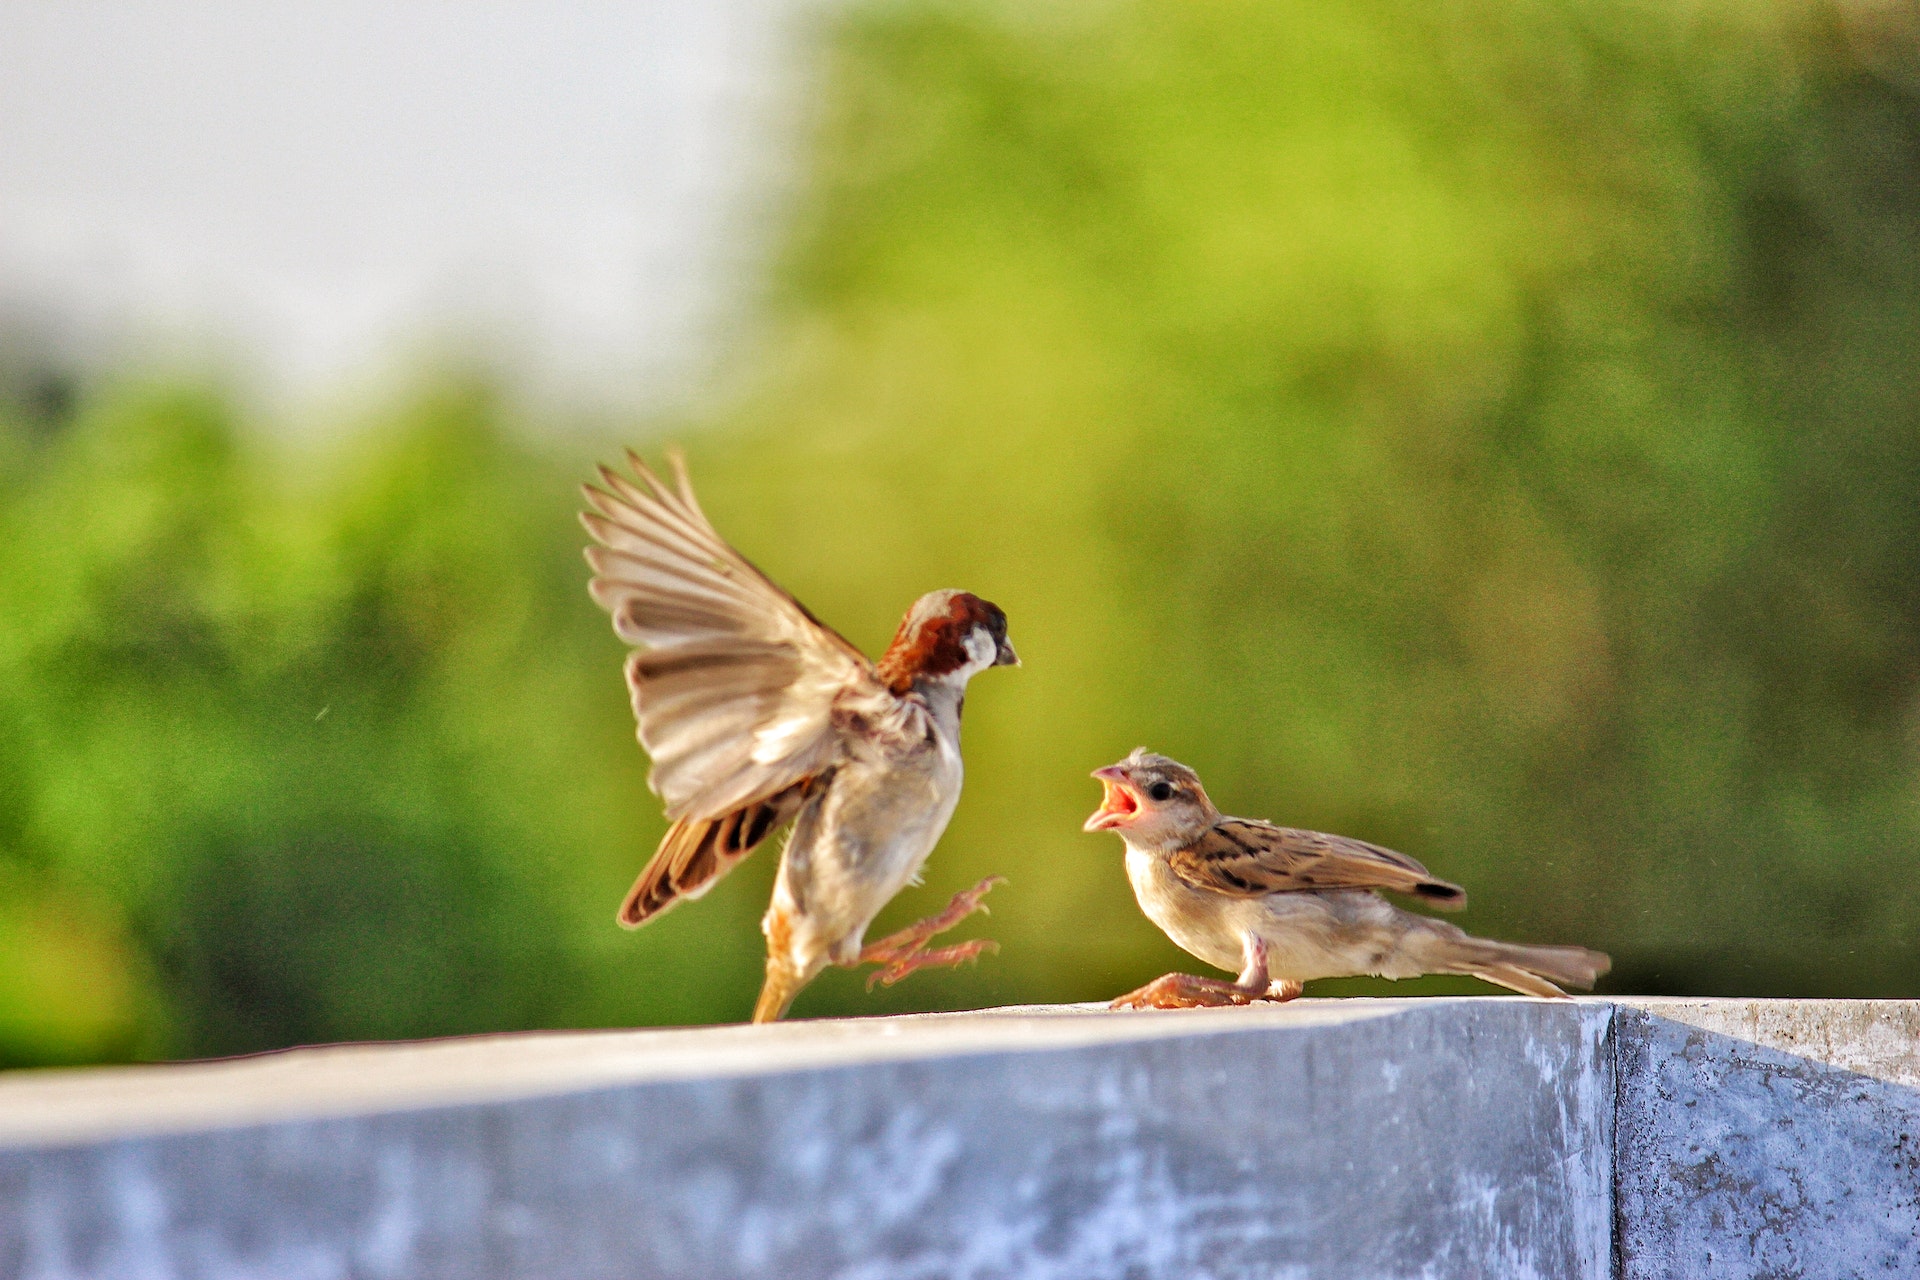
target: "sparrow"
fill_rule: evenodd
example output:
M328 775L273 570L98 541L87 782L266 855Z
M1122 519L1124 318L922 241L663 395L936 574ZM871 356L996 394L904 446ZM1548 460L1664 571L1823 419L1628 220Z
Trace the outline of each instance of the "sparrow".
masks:
M1370 975L1398 979L1430 974L1464 974L1532 996L1566 998L1562 986L1588 988L1612 966L1608 955L1583 948L1521 945L1472 937L1451 923L1403 910L1381 897L1380 890L1403 894L1446 911L1466 906L1462 888L1434 877L1412 857L1364 841L1220 814L1191 768L1140 747L1121 761L1092 772L1104 787L1103 803L1083 824L1086 832L1115 830L1125 842L1127 872L1142 911L1180 947L1219 969L1239 972L1235 982L1172 972L1112 1002L1114 1008L1172 1008L1291 1000L1313 979Z
M977 910L997 876L957 894L944 912L870 945L862 941L873 918L918 875L954 811L963 783L959 722L969 680L989 667L1019 665L1001 608L964 590L933 591L915 601L877 665L767 577L719 535L698 505L682 459L673 455L671 488L629 450L633 478L600 466L600 485L584 485L591 597L611 614L616 635L635 648L624 665L640 742L652 760L649 782L673 824L619 908L618 923L632 929L707 891L778 828L791 824L763 928L767 941L766 975L752 1021L774 1021L827 965L881 964L873 979L891 984L918 968L972 960L995 944L982 940L928 950L925 942Z

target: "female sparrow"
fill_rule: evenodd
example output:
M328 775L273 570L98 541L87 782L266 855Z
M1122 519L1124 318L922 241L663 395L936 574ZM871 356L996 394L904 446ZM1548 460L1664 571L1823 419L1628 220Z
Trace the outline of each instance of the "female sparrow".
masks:
M971 960L993 944L981 940L926 951L927 940L971 914L997 877L958 894L942 914L864 947L863 934L880 909L917 875L954 812L963 781L958 732L967 682L989 666L1017 665L1002 609L965 591L933 591L915 602L877 666L759 571L718 535L699 507L680 458L672 458L676 484L671 489L630 451L636 481L602 466L603 487L585 486L593 599L611 613L616 634L635 647L625 666L641 742L653 760L648 784L663 798L672 826L619 909L618 922L631 929L706 891L779 826L793 822L763 927L768 943L765 983L752 1016L755 1022L776 1020L825 965L882 964L877 979L890 983L921 967Z
M1398 852L1357 840L1223 815L1214 807L1193 769L1140 747L1122 761L1093 772L1105 788L1102 806L1083 824L1086 831L1115 830L1125 840L1127 872L1143 912L1185 950L1221 969L1240 972L1235 983L1172 972L1114 1001L1112 1007L1181 1007L1289 1000L1301 994L1303 982L1320 978L1370 975L1397 979L1435 973L1471 975L1528 995L1565 998L1558 984L1588 988L1612 965L1607 955L1583 948L1519 945L1471 937L1452 924L1402 910L1380 897L1378 889L1407 894L1448 910L1465 907L1464 890L1432 877L1420 863Z

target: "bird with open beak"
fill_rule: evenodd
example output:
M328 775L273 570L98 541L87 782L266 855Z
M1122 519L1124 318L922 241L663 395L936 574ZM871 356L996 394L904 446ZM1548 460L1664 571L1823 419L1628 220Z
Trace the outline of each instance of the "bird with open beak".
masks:
M1126 869L1142 911L1177 944L1205 962L1238 975L1234 982L1173 972L1113 1001L1114 1008L1174 1008L1291 1000L1314 979L1370 975L1398 979L1430 974L1467 974L1527 995L1564 998L1563 986L1588 988L1612 965L1607 955L1580 947L1520 945L1471 937L1457 926L1393 906L1379 891L1402 893L1445 911L1465 907L1466 894L1405 855L1364 841L1221 815L1191 768L1141 747L1120 762L1092 772L1104 787L1103 803L1084 825L1085 831L1116 831L1126 844Z
M624 667L641 742L653 760L649 780L673 824L620 907L618 923L632 929L705 892L777 829L792 823L763 927L768 947L765 981L752 1018L758 1023L782 1017L798 992L828 965L881 964L874 978L890 984L917 968L970 961L994 944L979 940L929 950L927 942L977 909L997 876L962 892L938 915L869 945L862 939L879 910L917 877L954 812L963 783L959 725L968 682L983 670L1018 664L1001 608L966 591L944 590L924 594L909 610L877 665L773 582L723 539L703 514L678 456L671 487L630 452L631 478L603 466L600 486L585 486L591 597L611 614L616 633L635 649Z

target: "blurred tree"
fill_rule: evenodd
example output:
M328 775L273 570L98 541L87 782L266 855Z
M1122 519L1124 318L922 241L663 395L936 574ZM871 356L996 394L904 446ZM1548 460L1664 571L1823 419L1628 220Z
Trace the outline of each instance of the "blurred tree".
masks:
M567 475L507 441L486 395L452 386L371 427L336 461L242 439L223 405L202 395L135 388L102 392L61 432L11 451L0 532L0 847L21 930L84 897L92 932L70 939L96 977L67 969L11 1003L95 1028L54 1042L9 1012L9 992L34 979L0 965L0 1051L15 1061L170 1052L236 1052L310 1040L432 1034L646 1016L712 1016L707 1002L633 990L636 968L598 944L637 848L657 831L618 687L618 647L583 600ZM67 1005L85 981L100 983L94 1015Z

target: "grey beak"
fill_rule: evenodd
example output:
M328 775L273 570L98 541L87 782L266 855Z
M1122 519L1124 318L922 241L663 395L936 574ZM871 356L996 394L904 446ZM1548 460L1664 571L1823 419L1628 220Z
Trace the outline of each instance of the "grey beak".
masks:
M997 654L993 666L1020 666L1021 662L1011 644L1007 639L1002 638L998 642Z

